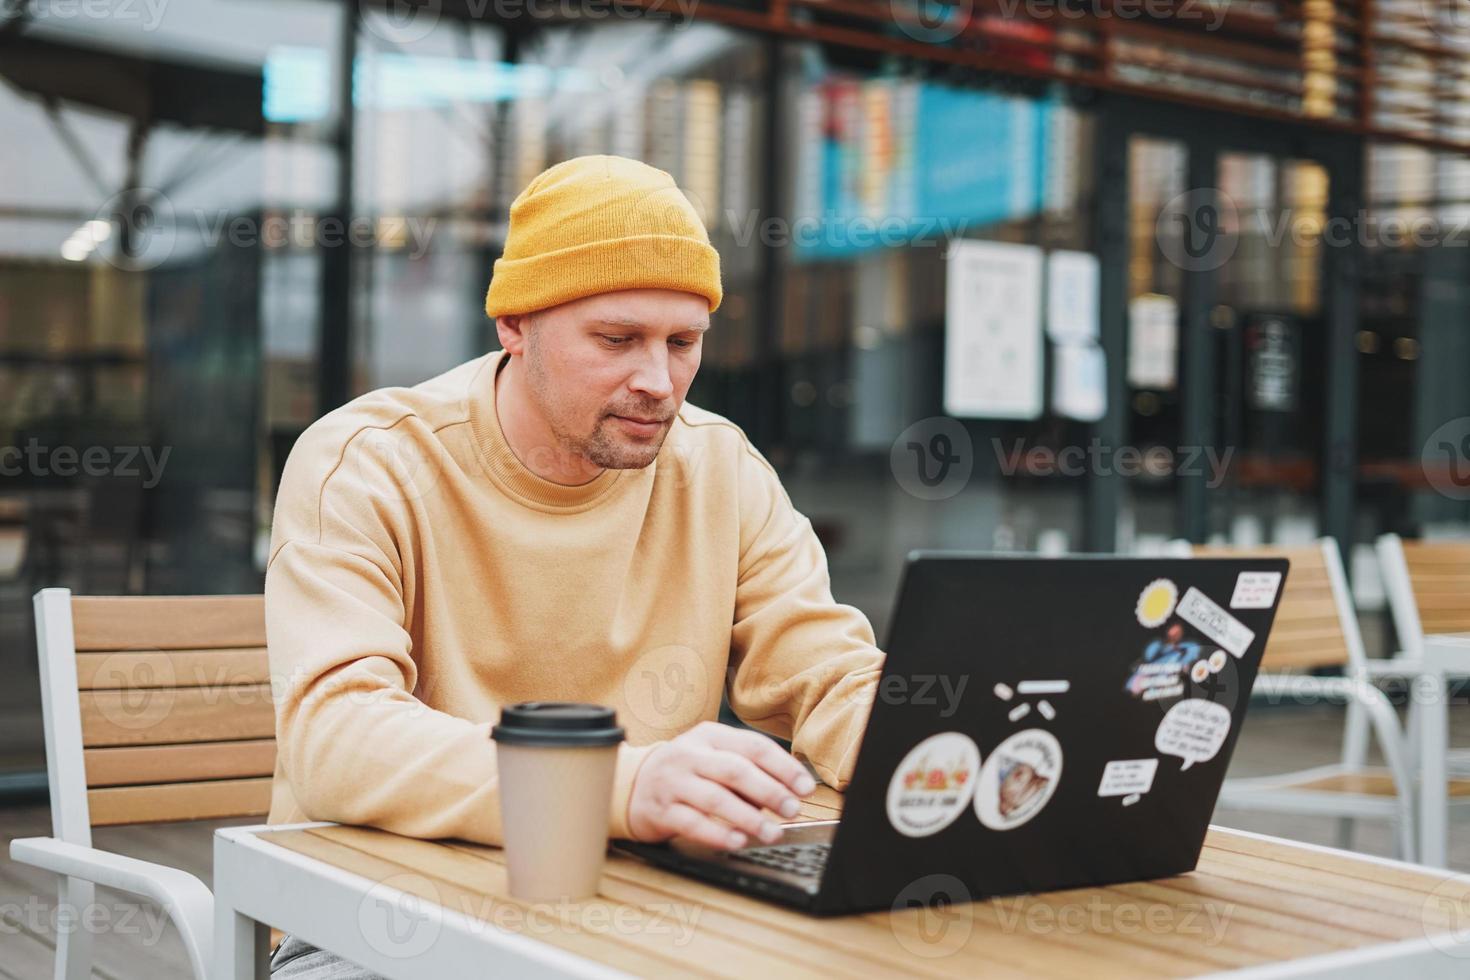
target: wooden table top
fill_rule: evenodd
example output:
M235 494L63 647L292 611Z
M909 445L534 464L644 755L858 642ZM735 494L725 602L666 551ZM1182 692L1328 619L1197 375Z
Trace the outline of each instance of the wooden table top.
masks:
M631 858L609 855L599 897L582 903L538 906L542 919L530 915L533 907L509 898L503 854L499 848L449 841L420 841L367 827L330 827L262 832L262 839L376 881L392 878L393 887L635 975L684 973L709 977L872 976L897 972L925 976L1142 978L1192 976L1452 932L1456 905L1470 902L1470 879L1378 863L1212 827L1196 872L1168 879L987 900L943 910L911 909L818 919L654 868ZM802 808L806 819L829 819L840 813L841 796L823 786Z

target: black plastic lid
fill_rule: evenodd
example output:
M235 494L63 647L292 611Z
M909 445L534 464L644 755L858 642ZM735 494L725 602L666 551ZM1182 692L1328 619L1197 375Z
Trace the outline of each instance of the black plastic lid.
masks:
M616 714L613 709L594 704L567 702L524 702L503 709L499 723L492 728L491 739L510 745L561 747L588 747L616 745L624 740L624 730L617 725Z

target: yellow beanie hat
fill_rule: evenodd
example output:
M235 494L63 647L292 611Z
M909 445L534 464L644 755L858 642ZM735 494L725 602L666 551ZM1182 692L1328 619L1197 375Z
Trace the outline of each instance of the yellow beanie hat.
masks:
M580 157L557 164L535 177L511 205L507 239L502 256L495 262L485 307L489 316L530 313L595 294L632 288L661 288L685 291L706 297L712 313L723 299L719 257L697 212L668 173L628 158L601 155Z

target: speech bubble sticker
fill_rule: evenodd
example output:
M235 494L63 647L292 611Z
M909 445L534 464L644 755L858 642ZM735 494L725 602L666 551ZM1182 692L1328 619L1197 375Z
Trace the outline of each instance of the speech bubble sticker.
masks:
M908 752L891 778L886 800L887 812L891 823L898 832L908 837L925 837L936 833L950 825L970 805L981 760L979 749L973 740L960 732L942 732L926 738Z
M1179 701L1167 712L1156 731L1155 747L1161 754L1176 756L1183 760L1181 771L1187 770L1197 763L1208 762L1217 755L1229 731L1232 719L1230 711L1220 704L1196 698Z
M1163 625L1174 611L1179 597L1178 587L1171 580L1161 578L1151 582L1141 591L1135 610L1138 621L1144 628L1153 629Z

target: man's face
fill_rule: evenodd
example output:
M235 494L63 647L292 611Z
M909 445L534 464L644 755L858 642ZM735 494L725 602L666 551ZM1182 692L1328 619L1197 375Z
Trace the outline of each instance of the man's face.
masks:
M558 450L577 454L599 467L614 469L639 469L653 463L701 362L702 335L710 323L706 298L677 290L635 289L592 296L537 313L525 327L524 366L532 398L558 440Z

